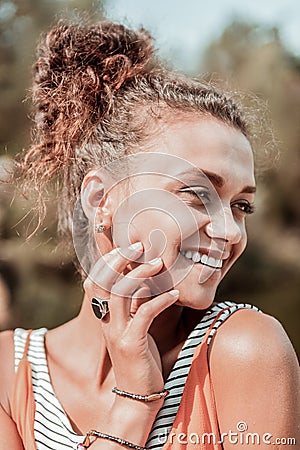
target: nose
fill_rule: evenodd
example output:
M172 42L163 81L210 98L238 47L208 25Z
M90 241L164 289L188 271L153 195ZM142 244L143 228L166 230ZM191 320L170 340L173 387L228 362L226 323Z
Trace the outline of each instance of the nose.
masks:
M232 245L239 243L242 237L242 230L239 225L236 221L232 213L231 208L223 208L222 211L217 212L212 216L210 216L210 220L206 226L206 234L212 239L221 239L226 242Z

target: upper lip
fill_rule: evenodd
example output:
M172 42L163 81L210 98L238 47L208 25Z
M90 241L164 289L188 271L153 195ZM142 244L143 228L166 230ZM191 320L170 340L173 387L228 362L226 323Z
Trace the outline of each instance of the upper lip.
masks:
M217 260L225 260L229 258L230 254L229 252L221 252L220 250L216 250L201 248L199 249L198 247L197 249L193 248L183 248L180 250L187 251L189 250L193 252L198 252L202 254L202 255L205 254L209 257L212 257Z

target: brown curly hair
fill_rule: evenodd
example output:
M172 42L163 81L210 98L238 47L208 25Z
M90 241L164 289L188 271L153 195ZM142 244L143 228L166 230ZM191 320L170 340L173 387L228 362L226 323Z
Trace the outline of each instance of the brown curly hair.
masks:
M159 120L180 120L184 114L208 115L236 128L248 136L247 123L241 108L229 95L209 84L193 80L165 69L154 55L151 36L143 29L134 31L122 25L104 21L93 24L80 20L72 23L60 21L41 41L38 48L38 58L34 68L32 95L35 112L34 142L28 151L24 152L18 162L18 176L26 186L33 184L40 201L40 220L44 213L44 193L49 181L55 178L60 196L59 207L59 230L70 235L74 205L79 197L81 185L85 175L90 168L103 165L137 151L154 130L153 125ZM88 222L82 210L82 237L88 246Z

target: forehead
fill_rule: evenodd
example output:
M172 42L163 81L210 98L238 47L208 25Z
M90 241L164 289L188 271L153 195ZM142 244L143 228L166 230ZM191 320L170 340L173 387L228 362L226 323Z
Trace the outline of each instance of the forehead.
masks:
M238 130L212 118L202 118L195 120L185 120L169 125L167 124L161 127L155 138L147 146L149 151L158 153L157 161L158 169L171 175L175 175L176 171L185 172L187 177L191 167L195 169L200 169L218 174L226 180L230 180L234 178L239 179L244 183L251 184L255 184L254 175L254 166L252 149L247 138ZM164 158L163 154L175 156L174 163L170 163L170 158Z
M254 193L255 189L254 167L252 150L249 142L242 132L212 118L201 117L196 120L185 119L169 124L161 124L154 137L150 138L140 151L132 153L126 156L122 164L118 160L109 164L107 189L119 184L121 180L126 180L125 187L131 191L156 187L157 188L168 188L178 181L191 186L196 186L205 181L211 182L216 188L233 195L242 192ZM122 193L124 189L124 183L120 184Z

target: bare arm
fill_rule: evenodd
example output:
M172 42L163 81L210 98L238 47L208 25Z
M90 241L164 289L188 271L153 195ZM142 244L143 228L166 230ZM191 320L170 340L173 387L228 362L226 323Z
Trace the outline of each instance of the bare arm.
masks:
M224 436L224 450L234 449L246 447L259 450L270 448L279 449L296 448L295 440L300 443L299 428L300 421L299 398L300 386L298 362L292 346L285 332L279 322L272 317L252 310L241 310L226 321L217 334L212 345L210 360L212 378L221 433L237 433L231 436ZM248 444L241 444L242 438L250 440ZM294 439L288 442L288 438ZM241 430L247 427L246 431Z
M10 332L4 332L0 334L0 450L24 450L22 442L17 430L14 422L10 416L10 409L9 400L11 392L14 375L14 355L13 332L9 331Z

